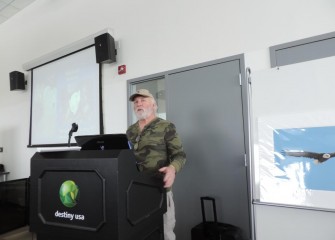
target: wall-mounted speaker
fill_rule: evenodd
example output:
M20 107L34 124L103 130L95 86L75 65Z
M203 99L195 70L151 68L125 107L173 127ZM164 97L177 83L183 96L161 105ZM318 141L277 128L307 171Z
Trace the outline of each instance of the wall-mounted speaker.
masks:
M108 33L106 33L95 37L95 44L96 58L96 62L99 63L109 63L116 62L116 54L115 43L114 38Z
M10 90L25 90L25 87L26 83L24 78L24 74L22 72L16 71L14 71L9 73L10 79Z

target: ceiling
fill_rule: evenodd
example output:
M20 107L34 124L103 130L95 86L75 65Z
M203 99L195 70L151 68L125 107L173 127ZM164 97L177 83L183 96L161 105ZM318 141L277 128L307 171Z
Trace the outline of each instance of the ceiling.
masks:
M1 24L6 21L10 18L36 0L0 0L0 24Z

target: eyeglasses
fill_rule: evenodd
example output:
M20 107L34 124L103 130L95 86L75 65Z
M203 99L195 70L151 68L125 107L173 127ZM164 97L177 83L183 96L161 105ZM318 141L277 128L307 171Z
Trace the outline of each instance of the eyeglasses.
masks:
M139 143L141 136L142 135L138 135L135 140L136 141L134 145L134 150L137 150L138 148Z

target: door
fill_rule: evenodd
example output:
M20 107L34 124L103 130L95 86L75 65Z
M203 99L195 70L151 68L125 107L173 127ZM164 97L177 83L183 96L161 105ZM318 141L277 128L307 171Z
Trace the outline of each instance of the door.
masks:
M246 239L250 239L250 214L249 209L247 171L245 164L245 149L242 101L242 87L240 83L240 59L226 61L222 60L179 69L169 72L166 79L167 119L174 122L182 139L187 158L187 162L184 168L177 176L173 189L176 208L176 234L178 240L191 240L191 228L202 221L200 205L200 196L210 196L215 197L218 217L219 221L239 226L244 232ZM211 207L205 205L208 212L207 220L211 220L213 216Z

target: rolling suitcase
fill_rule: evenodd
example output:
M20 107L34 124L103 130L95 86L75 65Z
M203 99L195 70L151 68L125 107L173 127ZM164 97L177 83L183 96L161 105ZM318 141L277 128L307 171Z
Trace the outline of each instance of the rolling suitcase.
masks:
M217 222L217 219L215 199L211 197L201 197L201 206L203 222L197 225L191 229L191 239L194 240L243 240L242 231L239 227L230 224ZM214 214L214 221L207 221L205 215L204 202L206 200L212 201L212 205Z

